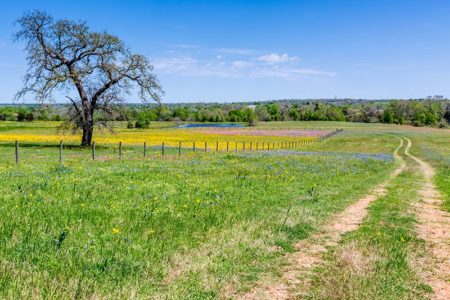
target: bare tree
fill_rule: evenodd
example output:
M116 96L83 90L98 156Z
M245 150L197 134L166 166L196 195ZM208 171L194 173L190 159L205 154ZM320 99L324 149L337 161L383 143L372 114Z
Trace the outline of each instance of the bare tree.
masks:
M107 117L112 114L116 104L123 102L125 96L132 94L136 89L141 100L146 101L150 99L160 102L160 97L163 92L153 71L153 67L143 55L132 53L119 38L106 32L92 32L85 22L76 22L66 19L54 21L50 15L40 11L35 11L25 15L16 22L21 28L15 35L15 39L25 42L29 68L24 78L24 88L17 93L16 98L20 98L30 93L36 96L39 102L52 101L55 93L65 94L72 104L70 112L70 123L73 129L83 132L81 145L86 146L91 144L94 129L95 125L107 125Z

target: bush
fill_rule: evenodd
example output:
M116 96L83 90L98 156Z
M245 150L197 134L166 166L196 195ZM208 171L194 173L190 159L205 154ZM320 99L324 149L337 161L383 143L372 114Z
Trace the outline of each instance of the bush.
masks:
M31 112L27 113L25 116L25 120L29 122L33 121L34 119L34 114Z
M144 129L148 129L150 124L151 123L147 120L142 120L138 119L135 124L135 128Z

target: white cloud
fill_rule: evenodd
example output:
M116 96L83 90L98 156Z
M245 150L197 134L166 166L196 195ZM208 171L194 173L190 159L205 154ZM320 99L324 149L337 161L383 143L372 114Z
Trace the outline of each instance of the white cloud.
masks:
M254 50L242 48L220 48L215 50L222 53L224 53L238 55L245 55L250 56L248 55L253 55L257 52Z
M200 46L195 44L176 44L172 46L176 48L187 49L193 49L200 48Z
M163 58L156 60L154 64L156 73L179 75L186 76L211 76L241 78L279 78L291 80L312 77L333 77L337 75L333 72L327 71L315 68L302 68L293 60L288 64L284 64L268 63L253 57L246 60L237 60L231 61L223 59L217 59L217 57L202 60L193 58L189 57L183 57Z
M232 64L233 67L240 68L244 68L252 65L251 64L251 63L246 61L238 60L239 61L234 61Z
M298 61L299 60L298 57L289 57L289 55L287 54L283 54L271 53L266 55L260 56L259 55L258 60L263 61L269 63L281 63Z

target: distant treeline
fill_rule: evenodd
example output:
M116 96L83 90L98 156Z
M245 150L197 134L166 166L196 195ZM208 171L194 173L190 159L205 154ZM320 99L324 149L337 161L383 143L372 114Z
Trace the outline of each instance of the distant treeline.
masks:
M128 121L128 128L146 128L153 121L214 122L244 122L252 125L259 121L269 122L274 121L341 121L375 123L406 124L417 126L448 127L450 122L450 101L446 99L426 99L422 100L386 100L380 101L344 100L308 100L285 100L255 103L238 103L226 104L208 103L153 105L147 105L125 104L118 107L110 118L116 121ZM8 106L0 107L0 120L23 121L44 120L65 120L69 105L39 106L33 105L25 106ZM99 119L105 116L98 116Z

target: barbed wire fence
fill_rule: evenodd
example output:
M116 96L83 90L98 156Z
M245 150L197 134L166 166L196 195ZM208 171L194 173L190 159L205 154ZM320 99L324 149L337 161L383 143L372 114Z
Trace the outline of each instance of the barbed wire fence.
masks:
M301 139L291 139L275 141L265 141L261 142L249 141L222 141L212 142L187 141L169 142L163 141L159 143L153 143L143 142L140 146L133 143L127 145L120 141L117 146L110 144L98 145L94 140L89 148L82 148L79 146L69 145L65 146L62 140L57 144L46 144L45 147L50 148L58 148L58 160L61 164L67 158L72 158L77 157L88 158L86 151L90 152L90 159L95 160L107 160L114 159L113 154L115 153L117 159L122 160L126 158L134 159L139 158L144 159L151 158L176 157L180 157L186 154L209 153L248 151L264 151L281 150L309 146L323 141L343 131L343 127L329 132L327 134L311 138L309 137ZM37 151L33 157L38 160L47 156L40 154L38 150L45 146L22 141L27 146L21 147L21 141L17 140L14 143L14 149L15 163L20 164L22 157L22 148L30 148ZM132 149L135 153L129 157L124 156L125 149ZM99 155L99 148L104 152ZM81 150L82 155L78 154Z

